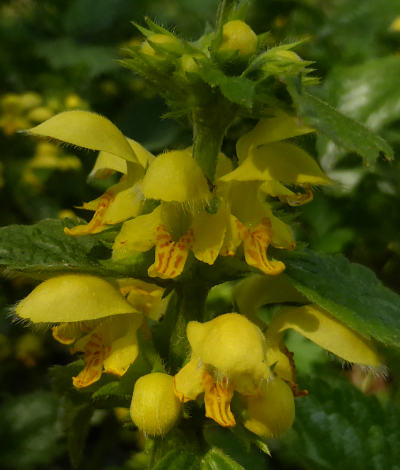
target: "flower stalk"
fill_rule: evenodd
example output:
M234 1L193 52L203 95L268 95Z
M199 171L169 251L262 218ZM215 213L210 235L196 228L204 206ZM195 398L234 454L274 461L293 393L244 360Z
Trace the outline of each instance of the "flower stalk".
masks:
M216 168L217 168L218 156L221 150L223 139L234 117L234 111L233 106L224 99L220 99L218 105L211 107L209 106L193 111L192 117L193 127L193 157L197 162L210 183L214 183Z

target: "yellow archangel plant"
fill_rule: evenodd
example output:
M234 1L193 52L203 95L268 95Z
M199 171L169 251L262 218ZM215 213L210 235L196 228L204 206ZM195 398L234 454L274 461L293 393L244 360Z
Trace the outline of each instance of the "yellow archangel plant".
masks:
M294 399L297 391L293 377L294 367L290 357L284 351L282 335L286 329L293 328L325 349L350 362L355 362L369 366L378 366L380 361L370 342L334 318L327 312L315 305L309 305L302 307L290 307L282 309L273 319L265 336L260 329L243 315L235 313L223 314L206 323L190 322L187 327L187 335L192 351L190 360L175 376L174 383L176 395L183 403L195 399L203 393L206 415L222 426L231 427L236 425L236 419L231 410L230 404L235 392L241 397L243 411L239 416L246 428L264 438L278 436L291 427L295 416Z
M103 371L122 377L138 355L137 331L143 324L144 315L157 320L163 314L166 303L162 298L163 289L134 279L123 279L118 282L111 282L99 277L87 274L64 274L47 280L40 284L23 300L17 305L16 314L21 318L36 323L55 324L52 329L54 338L63 344L72 345L72 352L84 352L84 368L73 380L74 386L78 388L87 387L100 379Z

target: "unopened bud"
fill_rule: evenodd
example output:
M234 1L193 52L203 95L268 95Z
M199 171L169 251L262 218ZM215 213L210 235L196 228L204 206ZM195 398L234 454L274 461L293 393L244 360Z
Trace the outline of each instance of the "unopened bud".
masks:
M221 51L238 51L240 57L243 58L253 54L256 50L258 41L257 36L251 28L244 22L240 20L232 20L223 25L223 39L219 49Z
M146 434L152 436L160 436L165 434L173 427L179 416L181 408L180 402L174 393L173 377L164 373L151 373L141 377L136 381L133 394L130 410L131 418L140 430Z
M141 47L141 52L147 55L156 56L157 54L156 50L151 46L151 43L163 45L161 46L166 46L166 48L172 52L179 52L182 47L180 41L175 37L164 34L155 34L149 38L149 41L144 41Z

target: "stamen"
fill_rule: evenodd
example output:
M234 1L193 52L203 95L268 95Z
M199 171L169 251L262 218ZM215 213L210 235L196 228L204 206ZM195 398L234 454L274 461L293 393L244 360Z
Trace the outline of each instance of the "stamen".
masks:
M285 268L284 262L268 259L266 252L272 240L272 228L270 220L268 218L264 218L261 222L252 232L237 220L241 240L243 240L243 245L245 257L247 264L259 269L268 275L279 275Z
M85 225L80 225L72 228L64 227L64 233L70 236L79 236L94 233L98 233L102 231L105 227L104 221L104 217L107 210L115 197L109 190L101 196L100 200L94 215L89 223Z
M148 268L148 275L151 277L158 277L163 279L167 279L176 277L182 273L190 249L193 243L194 234L192 228L176 242L173 241L165 226L160 224L157 228L156 243L155 262Z
M234 392L233 387L228 384L228 381L225 377L221 382L215 383L211 375L206 370L203 375L204 397L206 416L207 417L212 419L220 425L224 427L232 427L236 425L236 422L230 408L230 404Z

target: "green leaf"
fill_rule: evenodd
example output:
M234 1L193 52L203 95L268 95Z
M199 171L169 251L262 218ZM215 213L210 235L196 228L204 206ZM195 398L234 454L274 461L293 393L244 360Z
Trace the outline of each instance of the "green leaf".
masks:
M284 262L286 266L285 275L292 281L296 288L310 300L324 308L353 329L366 336L371 337L388 345L399 347L400 341L400 296L383 285L371 270L359 264L351 263L344 257L340 255L327 255L319 254L310 250L278 253L275 255Z
M16 274L22 274L39 279L43 279L63 273L82 272L108 277L134 277L149 280L147 273L148 267L154 262L154 249L144 253L137 253L121 261L115 261L110 258L112 241L116 233L113 229L98 234L75 237L64 235L64 227L73 227L83 222L78 219L45 219L33 225L12 225L0 228L0 269L5 269L7 273ZM210 284L217 284L226 277L230 279L236 279L249 271L248 265L236 258L218 259L213 267L200 262L193 263L187 262L181 279L190 279L199 277Z
M94 409L89 404L85 403L76 406L71 402L67 402L65 412L68 447L71 463L74 468L78 467L82 459L87 436L90 428L90 422Z
M100 234L77 237L68 236L64 234L64 227L74 227L83 221L64 219L45 219L34 225L11 225L0 229L0 268L5 267L9 273L27 274L37 278L42 278L66 272L83 272L96 274L101 276L122 277L134 274L138 277L147 277L147 268L151 263L149 258L152 253L139 253L134 258L130 258L128 263L115 263L109 259L111 251L108 247L115 233L111 231L107 231Z
M188 452L183 449L174 449L166 453L157 463L151 470L175 470L179 469L192 470L196 470L199 468L198 463L198 459L196 455L191 452Z
M315 380L307 385L311 395L297 400L296 409L296 418L293 430L289 432L283 440L284 447L280 455L282 459L294 463L296 467L315 468L329 470L343 469L358 470L364 470L399 469L400 455L400 429L398 424L400 420L400 410L398 405L393 402L380 403L375 396L367 396L344 380L332 386L325 381Z
M202 460L201 465L201 470L246 470L246 468L236 462L219 449L217 448L211 448L206 454Z
M251 447L251 442L247 440L250 435L252 439L254 435L249 433L245 438L241 439L229 429L223 428L213 424L205 425L203 432L205 439L214 449L218 449L231 457L238 464L247 469L258 470L264 470L266 465L266 458L258 451Z
M52 387L55 393L68 398L68 400L78 403L88 402L89 398L88 389L83 389L79 390L73 387L72 377L76 376L82 369L84 365L84 360L78 360L65 365L57 365L50 367L49 372L52 382Z
M388 56L382 58L371 60L359 65L348 67L341 67L334 70L324 83L328 101L340 111L350 117L364 123L367 127L376 131L400 118L400 89L399 85L400 67L400 56Z
M46 219L34 225L12 225L0 229L0 266L5 266L12 272L48 273L81 271L92 272L97 272L102 269L94 255L105 248L95 237L70 237L64 234L64 227L72 227L78 223L67 219L60 220L56 219Z
M383 139L369 130L358 122L342 114L327 103L305 91L298 88L297 84L288 81L288 88L299 114L307 124L318 130L336 143L351 152L354 152L363 157L365 164L373 164L381 153L389 159L393 159L393 150L389 144Z
M256 83L244 77L233 77L225 75L222 71L216 68L213 68L208 65L200 68L200 73L204 81L212 87L219 87L222 93L227 99L236 104L250 108L253 106Z
M400 118L400 90L398 84L398 79L400 72L400 56L388 56L382 58L371 60L359 65L343 67L338 67L329 74L324 84L324 89L327 101L345 115L361 122L376 133ZM346 150L331 144L324 138L319 138L319 154L331 165L341 157L346 154Z

